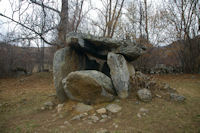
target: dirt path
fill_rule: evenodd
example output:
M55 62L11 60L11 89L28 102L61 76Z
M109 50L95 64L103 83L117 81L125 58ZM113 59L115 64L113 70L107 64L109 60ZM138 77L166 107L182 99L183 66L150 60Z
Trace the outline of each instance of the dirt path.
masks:
M71 118L77 114L74 110L74 106L78 103L71 101L66 102L62 113L56 115L56 110L55 106L52 110L41 110L41 108L45 102L52 101L57 105L57 101L54 96L55 92L52 80L52 74L48 73L38 73L30 76L14 78L0 79L0 132L3 133L58 133L66 133L70 132L74 133L94 133L102 128L115 133L125 133L123 132L131 133L135 132L146 133L165 133L189 132L196 133L200 132L200 75L191 75L187 74L181 75L175 75L153 76L156 78L171 85L171 86L176 88L178 92L184 95L187 99L185 103L176 103L157 98L153 99L152 103L145 103L139 102L136 98L132 96L125 100L116 101L114 102L122 107L122 109L119 113L113 114L109 114L111 118L104 122L99 122L90 124L83 120L70 121ZM94 106L95 110L88 112L89 115L95 113L96 109L103 107L109 103L106 103ZM138 113L141 108L149 109L147 113L138 117ZM64 121L69 121L71 125L65 125Z

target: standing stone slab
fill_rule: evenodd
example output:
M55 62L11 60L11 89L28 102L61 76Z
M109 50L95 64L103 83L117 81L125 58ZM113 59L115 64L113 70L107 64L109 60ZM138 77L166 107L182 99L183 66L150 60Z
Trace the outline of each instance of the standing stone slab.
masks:
M58 98L60 102L64 102L67 98L67 96L64 91L62 82L63 78L65 78L70 72L80 70L85 69L85 56L83 55L78 54L76 51L68 47L66 47L57 51L54 56L53 65L53 66L54 84L56 89L56 93Z
M88 104L92 104L104 102L109 102L113 100L114 98L115 97L111 94L114 94L113 86L110 78L108 77L104 74L95 70L85 70L83 71L78 71L72 72L64 79L63 83L65 83L64 88L65 91L67 95L70 99L74 100Z
M112 80L114 86L119 97L122 98L126 98L128 97L129 83L130 76L129 71L126 60L125 59L122 55L118 54L115 54L110 52L108 55L107 60L108 65L110 69L110 73Z

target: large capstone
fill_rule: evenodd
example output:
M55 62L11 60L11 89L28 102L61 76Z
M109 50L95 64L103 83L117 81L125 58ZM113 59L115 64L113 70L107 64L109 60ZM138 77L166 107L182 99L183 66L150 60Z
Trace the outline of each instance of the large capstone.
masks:
M54 84L56 89L56 93L58 98L60 102L64 102L67 98L67 95L65 94L62 82L63 78L65 78L70 72L74 71L81 70L85 69L85 56L83 54L79 53L77 53L74 49L73 51L70 47L66 47L57 51L54 56L53 65L53 66Z
M108 57L107 62L110 69L110 73L112 80L114 86L119 97L122 98L126 98L128 97L129 85L130 76L129 71L126 60L125 59L122 55L118 54L115 54L110 52L108 55Z
M127 41L121 40L117 40L109 38L92 36L92 35L76 33L71 32L71 33L68 34L66 40L67 44L76 49L82 51L89 53L94 56L102 59L106 60L107 58L108 53L111 52L124 55L124 56L127 60L132 61L136 59L145 52L146 48L145 46L137 44L136 42Z
M72 72L64 79L63 78L64 88L66 94L70 99L74 100L88 104L92 104L106 102L112 101L114 98L113 94L115 94L111 80L111 79L104 74L100 72L93 70L86 70L82 71L78 71Z

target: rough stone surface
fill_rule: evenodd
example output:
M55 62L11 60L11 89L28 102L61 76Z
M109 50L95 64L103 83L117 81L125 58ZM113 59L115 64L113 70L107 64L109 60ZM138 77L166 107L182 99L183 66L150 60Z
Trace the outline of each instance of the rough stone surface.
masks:
M171 100L178 102L184 102L186 98L183 96L176 93L171 93L170 96Z
M91 116L87 117L93 121L93 122L97 122L99 119L97 116L93 115Z
M112 52L118 53L124 55L127 60L132 61L136 59L141 55L144 54L144 53L146 49L143 45L139 45L135 42L127 41L121 41L121 43L120 47L119 47L115 50Z
M93 109L93 107L89 105L86 105L82 103L78 103L75 109L76 111L81 113L86 112L87 112Z
M104 114L105 115L101 115L101 117L105 119L105 118L109 117L108 116Z
M115 113L119 112L122 108L122 107L116 104L110 104L106 106L106 109L111 112L114 113Z
M65 120L64 125L66 125L71 126L72 124L70 122L66 121Z
M56 91L57 96L60 101L60 102L64 102L67 98L66 94L64 92L62 81L70 72L74 71L81 70L85 69L85 56L79 53L77 53L74 49L73 51L70 47L66 47L57 51L54 56L53 65L54 84Z
M119 53L123 55L129 60L134 60L144 53L146 49L144 46L140 45L135 42L118 40L113 39L109 38L98 37L86 34L74 33L72 32L67 35L66 41L70 46L80 50L81 48L81 50L91 54L96 57L101 58L106 60L106 57L109 51L111 51L115 53Z
M111 79L104 74L100 72L93 70L86 70L84 71L78 71L72 72L68 75L66 79L66 83L64 87L64 89L67 95L70 99L74 100L88 104L92 104L104 102L109 102L113 100L114 98L115 97L111 94L114 94L114 91Z
M126 98L128 97L129 83L130 76L129 71L127 65L127 63L125 59L122 55L116 54L110 52L108 55L108 57L107 62L110 69L110 73L112 80L114 86L119 97L122 98Z
M150 111L148 109L144 108L140 108L139 112L140 111L142 113L148 113Z
M137 95L140 100L146 102L150 102L152 100L152 96L151 91L145 88L143 89L141 89L137 91Z
M84 117L88 115L86 112L81 114L80 114L73 117L72 118L71 120L79 120Z
M106 109L105 108L101 108L95 111L100 114L105 114L106 113Z
M45 106L49 107L54 105L53 102L49 101L47 102L45 102L44 105Z
M60 113L61 112L64 105L65 104L58 104L57 108L57 112Z

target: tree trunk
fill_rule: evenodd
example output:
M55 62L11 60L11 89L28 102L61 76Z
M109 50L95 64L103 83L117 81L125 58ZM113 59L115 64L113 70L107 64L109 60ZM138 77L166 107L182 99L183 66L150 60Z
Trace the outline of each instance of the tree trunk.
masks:
M66 35L68 32L69 26L68 28L69 24L69 22L68 18L69 20L68 13L68 0L62 0L62 7L60 15L60 22L58 28L58 48L61 47L65 46Z
M147 7L147 0L144 0L145 12L145 23L146 27L145 25L146 37L147 41L149 41L149 37L148 28L148 20Z

